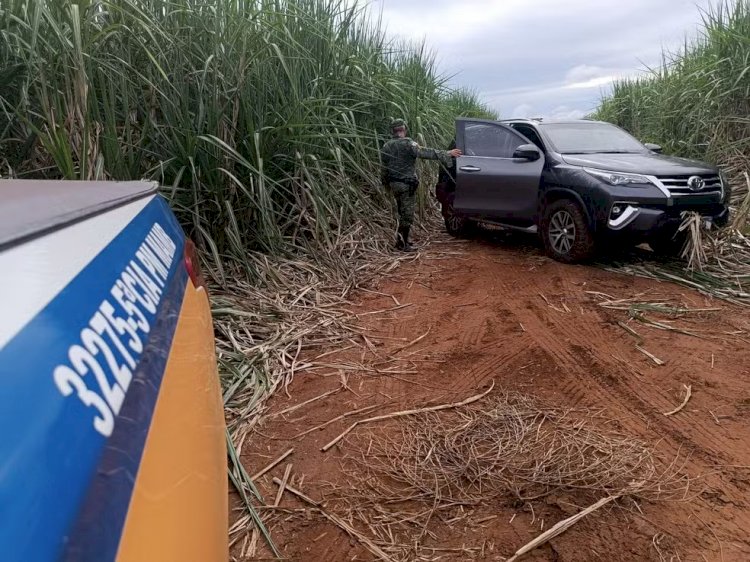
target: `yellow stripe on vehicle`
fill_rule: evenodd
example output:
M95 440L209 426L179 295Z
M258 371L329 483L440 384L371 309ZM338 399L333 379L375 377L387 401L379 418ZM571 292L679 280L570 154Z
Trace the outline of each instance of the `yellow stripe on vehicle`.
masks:
M225 429L222 403L214 351L213 331L209 304L205 290L197 289L188 281L173 342L129 508L117 556L118 562L171 561L177 562L192 561L210 562L227 561L228 500L227 489Z

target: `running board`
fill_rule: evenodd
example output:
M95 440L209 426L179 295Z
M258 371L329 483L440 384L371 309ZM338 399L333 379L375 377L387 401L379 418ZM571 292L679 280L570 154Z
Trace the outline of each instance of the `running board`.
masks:
M530 234L535 234L539 231L536 225L532 225L528 227L524 227L502 223L496 222L483 221L479 220L478 224L485 228L492 230L509 230L518 231Z

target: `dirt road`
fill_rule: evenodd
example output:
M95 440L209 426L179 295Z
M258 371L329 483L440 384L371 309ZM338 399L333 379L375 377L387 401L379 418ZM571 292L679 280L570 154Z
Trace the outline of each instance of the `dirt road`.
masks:
M699 478L696 497L689 501L628 504L594 514L526 558L530 560L587 561L677 560L750 561L750 426L747 422L750 408L750 315L743 309L715 301L673 285L619 275L588 266L568 266L549 260L524 238L502 237L461 242L441 237L371 292L359 292L353 306L370 347L357 339L349 349L318 351L317 367L296 374L287 397L280 394L272 400L271 412L278 412L345 385L349 387L281 416L267 419L261 430L267 438L245 447L242 460L251 474L293 446L295 452L259 482L269 504L277 493L271 477L282 477L286 463L292 463L290 482L316 500L324 500L336 485L339 494L352 484L339 465L349 451L345 440L325 453L320 449L362 414L344 419L296 439L299 433L348 412L377 404L369 415L460 400L489 387L532 394L561 406L597 409L616 422L620 432L651 444L660 454L688 459L684 471ZM432 521L423 541L437 560L502 560L554 523L585 507L574 494L520 505L511 501L475 506L475 523ZM373 554L335 525L287 493L279 504L288 511L272 510L273 536L287 559L310 561L374 560ZM600 307L604 297L601 292L616 300L635 297L642 302L665 301L694 309L720 309L683 315L672 324L695 335L662 330L629 320L628 312ZM642 347L665 364L660 365L636 348L636 338L617 322L625 323L642 337ZM663 415L683 402L685 385L691 385L692 396L682 411L670 416Z

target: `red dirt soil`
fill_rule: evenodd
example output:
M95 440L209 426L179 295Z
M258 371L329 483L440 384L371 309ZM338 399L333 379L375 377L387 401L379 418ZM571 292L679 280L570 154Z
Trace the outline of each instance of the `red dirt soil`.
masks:
M348 375L348 388L281 416L264 418L260 435L245 445L241 459L251 475L292 446L295 452L257 482L270 505L278 491L271 478L282 478L287 463L293 463L291 484L316 500L325 500L329 482L345 488L350 484L339 466L348 446L345 440L324 454L320 448L342 432L352 421L372 415L463 400L495 384L494 393L502 389L531 394L564 408L592 408L617 421L618 431L644 441L665 457L687 457L686 472L701 477L698 497L685 502L640 502L641 513L629 502L591 515L522 560L573 562L593 560L625 561L664 560L733 562L750 560L750 427L747 423L750 397L750 317L746 310L674 285L607 272L592 266L572 266L554 262L512 235L464 242L440 237L373 289L381 293L358 291L352 308L372 346L357 345L343 350L314 350L306 359L333 351L316 362L328 364L297 373L287 396L280 392L270 402L271 415L337 388ZM497 517L471 529L464 522L436 527L439 540L424 543L439 549L478 547L479 551L434 550L441 560L505 560L544 529L586 507L575 495L564 494L518 506L511 501L479 507L478 514ZM307 561L375 560L367 549L315 511L289 511L274 515L271 532L285 559ZM622 299L641 295L640 301L670 300L692 308L716 308L720 311L686 315L674 324L710 336L702 338L655 329L636 322L627 323L643 337L643 347L666 363L661 367L635 348L636 339L617 324L628 322L628 311L604 309L591 291ZM341 420L296 440L293 436L344 413L377 403L374 412ZM683 402L685 384L692 386L692 397L683 410L672 416L663 415ZM279 505L291 509L310 507L286 492ZM260 539L255 559L271 559ZM246 560L240 554L241 539L232 549L236 560ZM425 336L406 350L400 349L421 336ZM389 362L388 356L396 353L402 360Z

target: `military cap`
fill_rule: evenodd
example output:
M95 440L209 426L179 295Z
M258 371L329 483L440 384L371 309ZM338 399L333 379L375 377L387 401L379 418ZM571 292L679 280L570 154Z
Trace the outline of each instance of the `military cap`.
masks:
M395 119L391 124L391 130L394 130L400 128L406 128L407 124L405 120L401 119Z

